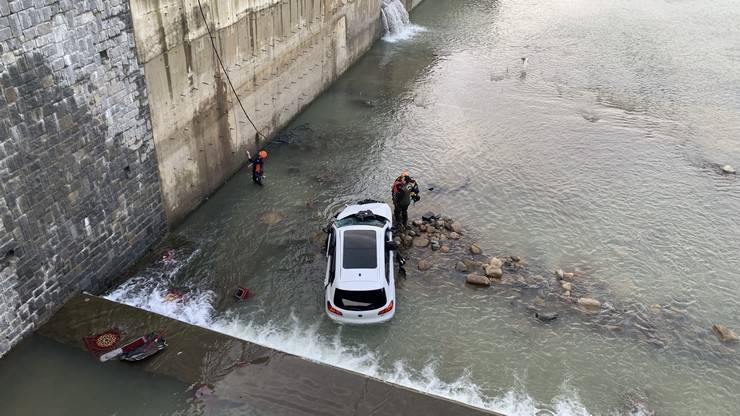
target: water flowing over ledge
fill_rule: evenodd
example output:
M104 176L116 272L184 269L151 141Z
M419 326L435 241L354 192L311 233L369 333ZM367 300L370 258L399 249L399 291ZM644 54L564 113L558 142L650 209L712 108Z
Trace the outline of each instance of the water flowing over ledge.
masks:
M381 9L381 18L385 33L383 40L387 42L393 43L409 39L413 37L418 33L425 31L425 29L410 22L410 15L400 0L384 0Z

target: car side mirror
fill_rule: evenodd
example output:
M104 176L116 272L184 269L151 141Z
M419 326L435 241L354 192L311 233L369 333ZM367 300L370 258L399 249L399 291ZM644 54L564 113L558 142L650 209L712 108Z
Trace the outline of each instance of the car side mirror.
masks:
M385 246L387 251L397 251L398 249L398 245L393 241L386 241Z

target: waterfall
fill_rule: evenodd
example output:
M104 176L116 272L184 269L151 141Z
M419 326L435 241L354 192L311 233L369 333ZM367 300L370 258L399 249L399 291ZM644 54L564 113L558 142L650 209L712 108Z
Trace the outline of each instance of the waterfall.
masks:
M391 35L401 33L410 22L409 14L403 4L400 0L382 0L381 12L384 28L387 35Z

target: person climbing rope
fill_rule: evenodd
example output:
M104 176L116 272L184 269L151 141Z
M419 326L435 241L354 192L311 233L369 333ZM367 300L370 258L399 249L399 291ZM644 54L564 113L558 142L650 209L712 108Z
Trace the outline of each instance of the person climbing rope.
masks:
M413 199L414 203L420 201L419 191L419 187L416 181L410 175L408 171L404 171L394 182L392 188L392 196L394 207L394 214L396 223L400 224L404 227L408 227L408 209Z
M264 161L268 155L267 151L262 150L258 152L257 156L253 160L249 150L247 153L248 159L252 167L252 172L253 182L263 187L264 169Z

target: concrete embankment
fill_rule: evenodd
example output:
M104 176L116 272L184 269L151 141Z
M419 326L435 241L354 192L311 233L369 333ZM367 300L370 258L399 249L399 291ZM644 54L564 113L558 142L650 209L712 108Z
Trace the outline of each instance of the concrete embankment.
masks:
M248 114L261 134L268 137L282 127L325 89L374 43L381 33L381 0L237 0L231 1L201 0L202 12L196 0L167 1L130 0L139 58L144 64L165 209L169 224L176 224L246 162L246 150L254 150L262 145L262 139L242 110L229 85L229 78ZM211 28L216 46L226 69L225 74L213 50L206 23ZM406 4L410 9L421 1L406 0Z
M65 344L82 347L81 338L115 326L119 327L132 337L154 330L164 331L170 347L141 363L141 370L174 378L194 387L200 399L227 402L230 408L243 408L262 414L313 414L355 415L378 414L407 415L477 415L492 414L486 411L428 395L352 372L321 364L142 310L89 295L81 295L71 299L38 333Z

